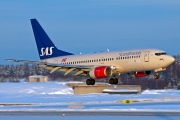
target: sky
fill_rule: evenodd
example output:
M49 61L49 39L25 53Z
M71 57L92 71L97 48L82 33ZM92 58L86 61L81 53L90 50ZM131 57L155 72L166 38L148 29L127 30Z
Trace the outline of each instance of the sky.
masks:
M0 64L12 64L14 63L7 62L3 59L10 58L39 60L38 54L32 29L29 19L36 18L42 26L51 39L59 49L67 51L76 54L83 53L81 54L86 54L103 51L107 51L107 47L110 51L125 50L147 48L154 48L163 50L172 55L180 54L180 0L33 0L1 0L0 3Z

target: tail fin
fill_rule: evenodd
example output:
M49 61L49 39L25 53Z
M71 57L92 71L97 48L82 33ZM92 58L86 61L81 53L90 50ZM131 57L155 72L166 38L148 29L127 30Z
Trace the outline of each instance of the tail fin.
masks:
M61 56L69 55L73 55L74 54L70 53L60 50L57 48L56 47L50 39L46 33L36 19L31 19L31 23L33 30L36 43L39 54L39 56L41 60L44 59L56 57Z

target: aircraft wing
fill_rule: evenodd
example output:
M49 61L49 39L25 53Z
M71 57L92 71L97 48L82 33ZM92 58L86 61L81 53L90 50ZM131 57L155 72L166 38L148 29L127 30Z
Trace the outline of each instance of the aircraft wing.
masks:
M82 75L86 76L88 71L90 71L90 69L94 66L76 65L68 65L64 64L50 63L42 61L27 60L13 59L5 59L12 62L21 62L31 64L36 64L43 68L47 68L52 71L49 72L52 73L59 70L60 71L66 72L65 73L64 75L66 75L73 71L76 72L75 75Z
M45 62L39 61L30 60L26 60L14 59L5 59L5 60L13 62L20 62L34 64L45 64Z

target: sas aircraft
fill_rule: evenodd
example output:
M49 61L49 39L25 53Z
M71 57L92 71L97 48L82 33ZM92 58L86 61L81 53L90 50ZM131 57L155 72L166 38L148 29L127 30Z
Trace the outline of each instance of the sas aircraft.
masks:
M159 72L165 71L167 66L171 65L175 60L172 56L166 54L166 52L162 50L154 49L139 49L123 51L97 53L82 55L84 54L76 55L72 53L61 50L56 47L43 29L36 19L31 19L31 23L36 43L40 59L36 61L32 60L24 60L10 59L6 59L15 62L21 62L28 63L37 64L42 68L49 69L51 74L52 73L56 71L63 71L65 76L73 71L75 76L80 75L85 76L89 76L89 79L86 80L86 84L89 85L94 85L95 83L95 79L101 78L105 78L114 75L112 74L117 74L119 75L123 73L126 73L132 76L137 77L141 77L146 76L152 73L154 74L154 78L157 79L160 77ZM110 84L117 84L118 82L117 78L112 77L109 81Z

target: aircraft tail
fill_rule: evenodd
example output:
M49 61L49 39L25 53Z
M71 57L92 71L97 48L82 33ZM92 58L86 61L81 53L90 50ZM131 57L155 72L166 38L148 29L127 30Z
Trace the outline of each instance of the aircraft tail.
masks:
M69 55L73 55L72 53L66 52L58 49L53 43L46 33L36 19L31 19L31 23L35 39L37 47L39 54L40 59L43 60L41 59L46 59L55 57Z

